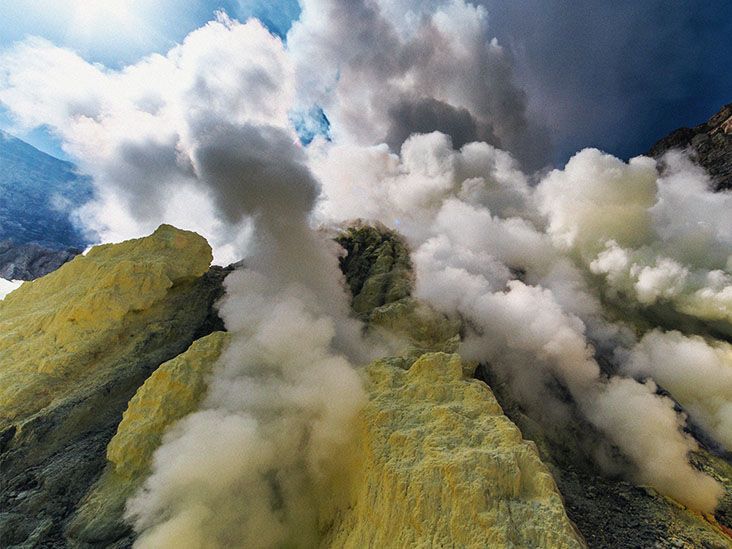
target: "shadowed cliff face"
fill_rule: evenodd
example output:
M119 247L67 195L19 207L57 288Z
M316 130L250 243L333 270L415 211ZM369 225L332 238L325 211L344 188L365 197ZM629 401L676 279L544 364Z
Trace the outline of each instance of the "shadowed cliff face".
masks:
M106 465L103 472L81 501L69 523L66 532L68 538L78 545L107 546L115 543L124 545L135 537L123 518L126 500L135 494L149 474L154 451L159 447L165 430L182 418L196 410L206 391L207 379L229 339L227 332L215 331L196 340L186 351L158 367L138 390L129 402L114 436L106 447Z
M51 273L80 253L79 249L69 249L59 250L50 248L34 243L23 244L17 245L10 240L0 241L0 277L9 280L32 280Z
M74 165L50 156L20 140L0 131L0 229L0 241L10 239L17 245L36 243L47 249L84 249L90 241L80 228L74 224L69 215L71 211L89 201L93 196L92 184L89 178L79 176Z
M728 527L732 487L730 481L732 469L728 462L701 448L691 459L698 468L721 482L726 490L715 517L707 519L648 488L635 485L621 478L602 473L588 450L591 442L599 435L577 415L567 429L550 431L541 425L541 419L522 408L512 394L509 385L488 365L480 365L476 371L476 377L488 383L507 416L521 429L524 437L535 442L542 460L548 465L564 499L567 514L578 528L591 548L641 547L712 547L716 548L731 547L732 542L719 525Z
M695 161L707 171L713 180L714 190L721 191L732 189L732 104L728 104L706 122L692 128L679 128L654 144L646 154L658 158L670 150L675 149L687 150Z

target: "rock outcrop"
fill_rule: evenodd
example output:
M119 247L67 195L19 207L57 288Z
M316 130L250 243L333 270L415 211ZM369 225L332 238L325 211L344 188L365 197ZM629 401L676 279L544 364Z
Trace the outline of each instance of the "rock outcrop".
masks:
M386 361L378 361L367 368L369 402L360 415L357 437L361 462L354 482L350 505L336 519L326 538L330 547L532 547L577 548L585 546L566 515L560 494L550 473L541 461L533 444L524 440L519 430L503 413L488 387L482 382L472 379L472 369L455 354L429 353L422 355L407 371Z
M711 176L715 190L719 191L732 189L732 104L728 104L706 122L692 128L679 128L654 144L646 154L658 158L671 149L687 150L691 155Z
M101 350L108 351L128 345L128 338L148 326L143 312L154 311L174 285L196 280L206 272L212 258L210 248L204 239L192 233L187 233L163 225L149 238L129 241L119 245L106 245L97 247L41 280L26 283L0 303L0 359L4 365L0 373L0 430L13 423L24 422L38 412L79 392L87 378L95 382L111 368L99 355Z
M716 456L703 448L694 458L699 467L723 484L727 492L718 509L716 518L699 515L648 489L602 473L586 450L585 443L598 434L577 415L575 423L560 431L547 431L542 425L540 419L529 417L513 398L507 384L494 375L489 365L482 364L477 368L475 376L487 383L508 417L519 427L524 437L536 443L542 460L548 465L563 497L567 514L576 525L590 547L605 548L628 547L732 547L732 542L723 529L731 524L732 510L732 468L724 458ZM369 328L400 337L401 345L398 355L381 362L405 370L424 353L439 351L451 353L459 350L461 323L455 319L449 319L414 299L408 298L375 300L376 306L365 309L362 315L369 319ZM378 242L376 235L367 235L371 231L380 231L375 227L361 227L343 233L341 240L349 250L372 250L370 261L351 261L366 281L379 255L378 246L362 246L356 248L357 243L367 241ZM411 273L401 268L409 262L401 262L399 274L403 279L404 287L411 288ZM380 261L387 263L391 256L390 248L384 248L387 257ZM366 283L352 286L355 295ZM349 240L360 233L360 237L354 244ZM391 238L399 239L398 235L392 234ZM349 282L359 278L351 276Z
M211 307L221 292L222 271L207 271L211 251L201 237L163 225L152 237L94 249L48 276L25 285L0 305L0 358L3 485L0 489L2 543L8 546L130 547L135 536L123 519L124 501L142 485L165 430L197 407L206 390L206 380L228 338ZM351 472L345 497L351 506L323 506L331 514L321 517L323 546L405 545L522 546L582 547L582 540L567 517L554 481L533 447L503 413L485 383L471 379L473 366L464 365L454 352L459 342L459 325L409 297L411 278L408 255L396 235L387 234L375 245L350 246L353 271L367 273L356 282L365 297L359 312L370 320L370 330L399 339L399 356L378 360L365 371L370 398L355 435L359 463ZM349 236L360 243L378 240L378 228L360 228Z
M335 240L346 250L346 255L341 258L340 265L352 294L352 309L365 320L371 311L380 306L409 296L412 289L411 261L404 241L395 233L383 227L364 225L358 225L342 232Z
M185 352L160 366L137 391L130 401L114 436L108 444L106 452L107 464L103 473L80 504L67 530L68 536L78 545L102 546L123 545L132 539L132 532L123 519L125 502L141 485L149 470L153 454L159 445L166 429L186 415L196 410L206 390L206 379L219 357L228 339L227 332L216 331L195 341Z
M68 544L63 532L79 501L105 468L106 448L135 392L158 366L186 351L194 340L222 327L212 307L223 291L221 283L227 271L219 268L208 269L212 253L206 241L197 235L162 225L152 236L115 245L100 246L76 258L48 276L27 283L0 302L0 526L0 546L57 547Z

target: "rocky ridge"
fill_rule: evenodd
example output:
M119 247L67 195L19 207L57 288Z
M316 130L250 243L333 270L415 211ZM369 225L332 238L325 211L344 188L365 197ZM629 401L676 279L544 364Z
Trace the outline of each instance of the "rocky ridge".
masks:
M528 547L581 548L585 545L567 517L561 496L549 471L541 461L535 446L522 438L521 432L504 414L487 385L472 378L473 365L464 364L458 354L424 353L407 370L388 360L377 361L366 369L369 401L360 415L357 434L359 462L357 466L349 506L336 517L326 537L328 547Z
M732 104L728 104L706 122L692 128L679 128L653 145L645 155L659 158L669 150L678 149L688 151L694 160L708 172L712 180L714 190L721 191L732 189Z
M79 256L50 275L25 284L0 302L0 485L0 547L66 547L69 542L64 532L80 501L104 469L106 449L128 405L138 388L161 364L183 353L193 341L220 327L212 305L221 296L225 269L208 267L212 256L208 244L200 236L164 226L149 237L120 244L97 247L86 256Z
M138 390L130 401L114 436L107 445L106 454L107 464L102 474L80 503L67 530L68 537L79 545L117 545L124 546L133 540L133 533L123 519L125 502L141 485L149 470L155 449L160 445L164 431L176 421L195 410L206 390L206 377L211 371L228 339L228 333L221 331L216 331L194 341L186 351L159 366Z
M205 391L205 377L227 340L210 307L221 290L221 278L206 271L211 252L197 236L164 226L149 238L97 249L14 293L0 307L0 320L7 328L8 338L19 338L21 322L50 326L50 335L38 330L25 344L38 350L38 361L0 344L0 363L9 382L11 399L4 399L2 467L9 482L0 488L2 543L10 547L130 547L135 537L122 518L124 500L144 481L153 451L165 429L195 407ZM566 516L560 494L532 444L524 442L518 429L504 416L485 383L470 379L473 366L463 364L454 351L459 341L458 326L393 287L410 288L411 273L405 252L394 262L394 250L403 246L397 235L364 226L342 235L353 240L379 242L367 262L356 262L367 275L361 286L372 289L361 311L374 333L396 333L403 347L398 356L380 359L366 369L370 400L361 417L355 443L364 451L350 473L349 507L324 506L322 546L357 546L372 529L376 515L365 513L371 494L381 494L378 515L385 532L406 543L429 544L430 539L459 539L469 546L482 546L489 540L507 540L522 545L548 542L560 547L581 547L583 543ZM386 478L394 487L414 485L406 495L377 485ZM449 519L437 516L446 506L453 509ZM25 317L12 320L22 308L29 309ZM85 331L93 325L103 336ZM21 391L32 398L11 398ZM61 292L50 303L47 293ZM461 449L463 459L455 459L455 451ZM101 308L107 311L107 318L99 318ZM41 362L40 372L29 366Z

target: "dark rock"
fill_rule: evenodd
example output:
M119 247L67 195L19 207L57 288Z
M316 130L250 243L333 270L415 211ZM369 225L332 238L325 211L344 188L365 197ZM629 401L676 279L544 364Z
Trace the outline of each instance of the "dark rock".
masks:
M654 144L646 154L658 159L671 149L679 149L688 151L693 159L708 172L712 179L714 190L719 191L732 189L732 102L724 107L706 122L692 128L679 128Z
M701 516L650 490L633 484L620 478L605 474L598 468L592 456L593 443L603 438L591 426L577 415L560 430L549 427L520 406L512 395L509 385L488 365L480 364L474 376L488 384L506 414L520 429L524 437L535 442L543 461L549 466L564 500L567 513L585 539L589 548L617 548L676 547L707 547L722 548L732 546L732 542ZM726 484L732 470L726 461L702 449L692 457L692 462L701 470ZM732 495L728 489L720 504L716 517L719 522L727 525L728 509L732 509Z
M395 302L410 295L412 290L412 268L408 250L403 240L397 233L381 226L358 225L343 231L335 240L348 252L340 260L340 265L352 294L352 307L354 312L365 318L376 308L389 303Z
M16 244L11 240L0 241L0 278L11 280L33 280L54 271L83 251L74 248L62 249L56 249L36 243Z

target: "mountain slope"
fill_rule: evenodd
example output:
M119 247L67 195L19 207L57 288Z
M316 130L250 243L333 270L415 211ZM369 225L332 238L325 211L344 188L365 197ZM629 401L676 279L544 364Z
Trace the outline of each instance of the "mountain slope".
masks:
M85 248L89 243L89 239L69 218L70 212L92 198L92 188L90 180L77 174L73 165L50 156L20 140L0 131L0 276L4 278L29 280L52 271Z
M211 306L221 291L221 273L206 272L211 252L199 236L162 225L151 237L96 248L46 277L29 283L0 303L0 373L5 396L0 395L0 466L3 472L0 500L0 545L28 547L129 547L135 537L122 519L124 501L146 477L151 456L165 428L197 406L206 389L206 375L227 340ZM451 352L459 341L458 325L392 287L410 288L409 258L397 235L363 227L346 235L344 242L366 277L358 279L374 299L357 300L375 335L382 329L398 335L404 346L399 355L379 360L367 369L369 400L353 440L360 458L341 471L345 479L338 493L324 494L318 501L323 546L358 546L374 534L375 523L396 542L429 544L430 540L459 540L472 545L504 540L531 546L582 547L583 543L566 516L560 494L532 444L524 442L519 431L502 412L485 383L470 379L472 368ZM369 500L379 493L378 514L371 513ZM353 246L358 240L382 243L376 248ZM393 262L394 248L401 248L400 261ZM392 489L381 491L381 482L387 478ZM369 257L359 262L357 247Z

